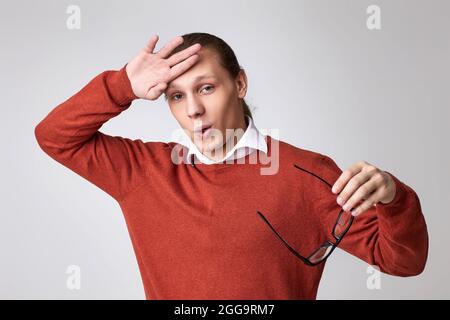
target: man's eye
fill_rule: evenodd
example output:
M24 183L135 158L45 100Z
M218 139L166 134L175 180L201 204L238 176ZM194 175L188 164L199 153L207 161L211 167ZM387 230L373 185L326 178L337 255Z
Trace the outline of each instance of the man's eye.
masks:
M203 87L201 91L202 91L206 89L206 92L211 92L214 87L214 86L211 85L207 85ZM180 99L179 99L175 97L181 96L182 96L181 94L177 93L178 94L174 94L171 96L171 100L176 101L180 100L182 98L180 97Z
M179 96L182 94L175 94L172 96L172 100L178 101L176 100L179 100L174 97Z
M207 85L202 89L213 88L213 86L211 85ZM210 91L212 90L208 90L206 91Z

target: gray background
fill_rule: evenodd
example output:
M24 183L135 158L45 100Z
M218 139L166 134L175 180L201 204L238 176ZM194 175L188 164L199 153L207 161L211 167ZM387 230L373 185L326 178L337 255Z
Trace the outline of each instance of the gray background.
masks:
M449 136L450 6L448 1L255 1L14 1L2 2L0 13L2 116L1 197L2 201L0 231L0 299L144 299L144 293L134 253L119 206L111 197L50 158L40 150L34 136L34 127L54 107L75 93L97 74L105 70L120 68L137 53L154 33L161 35L157 49L175 36L190 32L208 32L223 38L234 50L249 79L248 103L253 110L256 125L261 128L279 128L281 139L297 146L330 155L343 170L358 160L365 160L394 174L418 193L428 225L430 237L429 259L425 272L418 277L404 278L381 275L381 290L368 290L367 285L367 264L340 250L328 261L318 294L318 299L449 298L449 251L447 243L450 219L448 209L450 170ZM150 141L168 141L177 124L161 97L157 102L136 101L131 108L101 127L103 132ZM374 3L381 7L382 30L371 31L366 28L366 7ZM66 286L66 267L73 264L81 267L81 290L69 290ZM68 30L66 9L71 3L81 7L81 30Z

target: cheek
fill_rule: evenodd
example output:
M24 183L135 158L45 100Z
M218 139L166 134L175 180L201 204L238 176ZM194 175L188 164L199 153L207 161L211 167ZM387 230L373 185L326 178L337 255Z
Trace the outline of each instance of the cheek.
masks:
M223 91L219 91L221 92L216 92L213 95L209 96L204 100L207 107L207 111L211 113L214 113L218 115L225 115L229 113L231 108L233 108L233 101L232 95Z
M174 107L170 107L170 112L171 110L172 115L182 128L186 127L186 123L184 123L188 120L186 119L184 111L180 108L177 108L177 106L172 106Z
M179 118L183 113L183 107L179 104L177 105L169 105L169 108L171 112L174 116L174 117Z

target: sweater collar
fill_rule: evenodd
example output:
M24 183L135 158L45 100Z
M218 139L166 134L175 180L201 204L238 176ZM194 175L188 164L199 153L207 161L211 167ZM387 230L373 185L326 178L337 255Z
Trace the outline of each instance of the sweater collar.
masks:
M188 163L192 163L192 157L193 153L203 164L209 164L220 163L229 160L237 159L245 156L255 150L260 150L267 154L267 144L264 136L255 125L251 117L245 115L248 121L248 125L244 133L238 142L226 155L222 160L215 161L210 159L201 153L197 146L193 143L189 136L183 131L183 134L178 138L176 142L184 146L189 150L185 159Z

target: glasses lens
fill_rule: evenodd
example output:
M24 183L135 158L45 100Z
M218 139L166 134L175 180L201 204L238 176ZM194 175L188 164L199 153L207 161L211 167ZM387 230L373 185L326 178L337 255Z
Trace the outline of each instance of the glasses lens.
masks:
M339 216L336 225L333 232L335 237L339 239L343 236L350 226L350 225L352 221L352 216L349 212L343 211L339 214Z
M308 260L312 263L317 263L319 262L328 256L333 247L332 244L328 243L322 246L309 257Z

